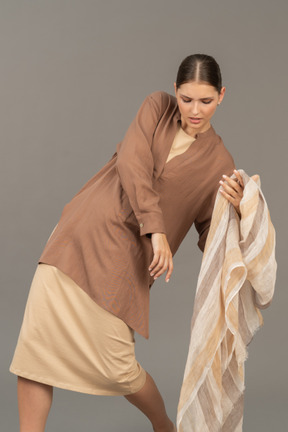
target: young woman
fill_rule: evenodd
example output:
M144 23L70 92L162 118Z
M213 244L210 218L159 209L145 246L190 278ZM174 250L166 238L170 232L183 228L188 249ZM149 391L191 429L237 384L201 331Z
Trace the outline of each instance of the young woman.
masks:
M32 283L21 329L10 371L18 376L18 395L21 432L43 432L51 405L53 386L85 393L103 395L123 395L150 419L154 432L170 432L176 429L166 412L163 400L152 378L135 359L134 344L134 330L148 339L149 333L149 291L154 281L166 272L165 281L169 282L173 269L172 258L193 223L199 234L198 246L203 252L209 228L216 193L222 183L224 196L231 202L239 214L239 204L243 194L243 183L240 175L235 169L233 159L210 122L225 93L218 64L212 56L197 54L186 57L181 64L174 84L175 96L162 91L153 92L146 97L123 139L117 146L116 151L105 165L75 196L64 208L62 214L41 255ZM229 179L234 171L238 180Z

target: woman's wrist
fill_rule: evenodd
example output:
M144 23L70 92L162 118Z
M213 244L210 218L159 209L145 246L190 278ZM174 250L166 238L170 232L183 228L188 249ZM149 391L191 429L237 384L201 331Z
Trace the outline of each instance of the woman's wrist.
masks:
M241 219L241 212L239 207L234 206L234 208L240 219Z

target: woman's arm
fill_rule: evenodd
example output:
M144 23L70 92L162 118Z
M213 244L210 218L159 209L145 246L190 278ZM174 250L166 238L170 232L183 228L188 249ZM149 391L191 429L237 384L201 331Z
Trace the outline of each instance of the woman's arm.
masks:
M153 178L154 162L151 149L154 133L161 116L161 107L162 103L161 92L154 92L147 96L141 106L126 133L123 140L117 145L117 157L116 166L122 186L128 197L136 218L139 224L140 231L140 235L152 233L166 233L162 211L159 205L159 198L158 193L154 190L152 182Z
M122 186L128 197L136 218L139 224L140 236L144 235L150 237L154 255L147 271L156 279L167 270L165 281L168 282L173 270L173 265L172 254L166 236L166 230L162 211L159 205L159 196L153 187L153 181L154 161L151 149L155 130L162 114L162 101L161 92L154 92L146 97L135 117L128 129L123 140L117 146L117 154L116 166Z
M242 178L239 172L234 168L234 173L237 179L231 179L230 176L222 175L222 180L218 181L222 187L220 190L221 194L232 204L240 219L241 219L240 202L243 196L244 187L244 183ZM195 226L199 234L199 238L198 245L202 252L204 251L206 241L209 230L210 225L216 196L218 189L216 189L212 195L208 199L208 205L204 206L202 211L199 215L195 221ZM251 178L255 181L257 181L258 175L253 175Z
M194 223L196 229L199 235L199 239L197 244L201 251L204 252L204 250L210 226L212 215L213 210L218 189L218 186L207 198L204 203Z
M226 158L222 163L221 167L217 167L218 175L216 172L213 181L213 186L211 191L203 203L194 223L196 229L199 235L198 246L203 253L204 251L205 245L211 223L212 215L217 194L220 186L217 180L217 175L221 182L221 172L227 174L222 180L229 178L232 174L235 168L234 161L230 154L227 153Z

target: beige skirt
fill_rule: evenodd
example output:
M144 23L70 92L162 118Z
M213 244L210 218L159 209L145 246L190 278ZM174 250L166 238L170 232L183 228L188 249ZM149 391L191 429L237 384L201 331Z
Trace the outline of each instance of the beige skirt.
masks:
M134 331L120 319L99 306L77 285L70 278L55 267L45 264L38 264L31 286L27 302L22 325L14 355L10 368L11 372L22 377L53 386L78 392L99 395L125 395L137 392L143 387L146 379L146 372L136 360L135 355L135 346Z

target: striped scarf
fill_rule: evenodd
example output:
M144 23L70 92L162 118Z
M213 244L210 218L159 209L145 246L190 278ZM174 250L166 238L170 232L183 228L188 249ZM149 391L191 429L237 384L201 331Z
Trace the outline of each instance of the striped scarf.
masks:
M260 178L255 182L243 170L239 170L244 182L244 194L240 204L241 220L232 205L218 190L198 280L191 325L191 335L188 354L177 412L177 432L241 432L243 424L244 364L247 357L247 347L256 331L264 323L260 310L268 306L273 298L277 265L275 259L275 232L264 196L260 188ZM231 178L235 178L234 173Z

